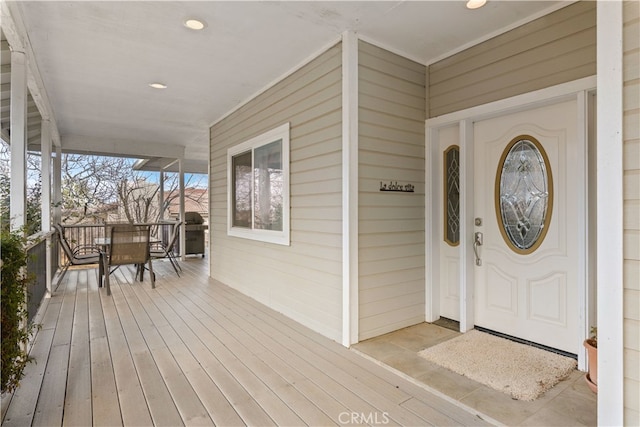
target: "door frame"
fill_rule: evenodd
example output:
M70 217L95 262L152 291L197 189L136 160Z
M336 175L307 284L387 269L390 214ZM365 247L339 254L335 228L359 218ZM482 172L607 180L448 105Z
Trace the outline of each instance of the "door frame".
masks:
M441 159L438 136L440 128L459 125L460 165L460 243L459 247L460 263L460 333L473 329L475 316L474 286L475 276L474 259L472 242L468 237L474 229L473 196L474 170L474 141L473 126L474 122L517 112L545 106L572 99L577 100L578 128L578 141L585 141L578 160L584 163L586 188L579 197L579 208L586 212L585 223L579 225L579 260L578 283L583 285L578 288L579 334L575 340L578 357L578 369L586 370L586 351L581 344L589 335L590 325L596 325L595 276L589 273L590 266L594 265L595 211L588 208L595 206L588 198L590 188L595 189L595 173L587 154L593 143L594 135L589 130L589 117L594 117L592 97L596 87L596 76L585 78L429 119L425 123L425 235L425 269L425 320L431 323L440 317L439 299L440 285L438 224L442 221L441 177L437 176Z

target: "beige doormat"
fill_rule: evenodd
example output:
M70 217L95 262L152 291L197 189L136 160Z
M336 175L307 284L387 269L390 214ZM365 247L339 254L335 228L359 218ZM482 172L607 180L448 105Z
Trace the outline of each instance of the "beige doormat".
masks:
M513 399L530 401L534 400L565 378L575 369L577 364L574 359L478 331L473 330L460 336L421 351L419 355L432 362L511 396Z

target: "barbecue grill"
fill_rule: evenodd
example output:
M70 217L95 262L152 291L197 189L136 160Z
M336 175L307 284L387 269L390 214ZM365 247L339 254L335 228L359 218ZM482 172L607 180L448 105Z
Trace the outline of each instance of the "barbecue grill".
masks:
M205 242L204 233L208 228L208 226L204 224L204 220L198 212L193 211L191 212L185 212L185 255L198 254L202 254L203 258L205 255Z

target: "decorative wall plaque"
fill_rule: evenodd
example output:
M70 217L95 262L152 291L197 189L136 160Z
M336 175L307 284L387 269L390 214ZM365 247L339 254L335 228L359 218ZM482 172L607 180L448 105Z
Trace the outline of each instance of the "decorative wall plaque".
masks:
M380 191L406 192L414 192L415 187L411 184L407 184L403 185L398 183L397 181L395 182L392 181L387 184L386 183L380 182Z

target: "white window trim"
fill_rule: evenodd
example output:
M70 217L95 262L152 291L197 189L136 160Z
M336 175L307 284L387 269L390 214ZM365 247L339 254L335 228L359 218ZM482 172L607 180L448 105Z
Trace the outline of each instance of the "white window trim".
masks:
M290 123L286 123L274 129L273 129L228 149L227 154L227 234L230 236L289 246L290 242L290 163L289 154L290 138L289 134L290 128ZM253 229L233 226L233 208L232 204L233 196L233 169L232 162L234 156L260 147L282 139L283 195L283 231ZM252 180L252 194L254 194L254 180ZM252 197L252 207L254 202Z

